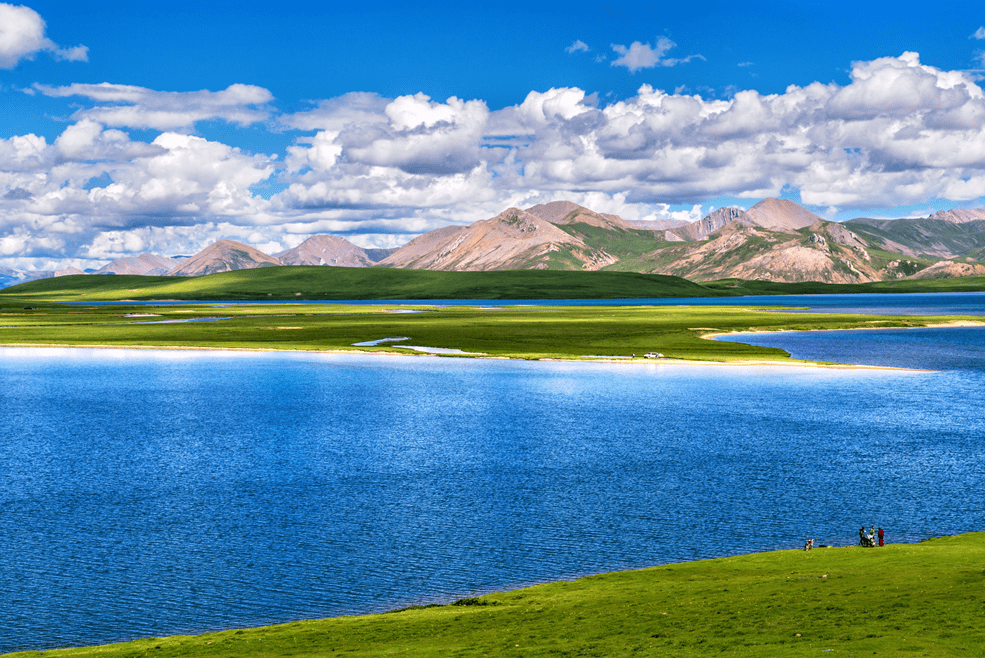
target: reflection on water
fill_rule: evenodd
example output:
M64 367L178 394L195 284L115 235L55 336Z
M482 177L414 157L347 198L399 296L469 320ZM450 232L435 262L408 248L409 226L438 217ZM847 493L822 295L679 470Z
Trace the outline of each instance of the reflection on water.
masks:
M663 364L531 363L415 357L115 350L3 349L0 353L0 534L0 609L5 612L0 651L86 644L392 608L602 571L800 545L808 535L833 544L852 543L861 524L885 527L892 542L984 528L985 514L975 494L983 477L982 371L913 372L678 366Z

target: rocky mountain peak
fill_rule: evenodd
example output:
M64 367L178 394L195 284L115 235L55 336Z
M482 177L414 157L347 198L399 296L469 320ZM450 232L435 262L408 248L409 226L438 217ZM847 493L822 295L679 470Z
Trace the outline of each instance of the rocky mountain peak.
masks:
M527 209L526 212L554 225L566 225L580 223L608 229L614 228L624 230L637 228L617 215L599 213L569 201L555 201L545 204L540 204Z
M219 240L206 248L177 267L168 272L168 276L196 276L228 271L281 265L280 261L250 246L238 242L227 240Z
M789 232L808 227L824 220L802 206L793 201L774 198L768 198L761 201L744 213L743 219L747 222L771 230Z
M738 207L722 207L711 212L703 218L678 229L668 232L688 241L703 240L713 233L723 228L731 222L741 222L744 216L744 210Z
M964 209L957 208L945 211L939 211L930 216L929 219L942 220L958 224L981 220L985 220L985 209Z
M273 255L285 265L308 265L315 266L326 265L344 267L362 267L371 266L373 262L363 249L343 238L329 235L316 235L309 238L296 247Z

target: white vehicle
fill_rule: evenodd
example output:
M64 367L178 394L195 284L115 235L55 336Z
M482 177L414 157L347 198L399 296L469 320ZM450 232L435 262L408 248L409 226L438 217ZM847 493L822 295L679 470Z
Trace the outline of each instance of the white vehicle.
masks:
M653 359L661 358L665 358L663 354L662 353L654 352L649 352L645 354L644 353L643 358L655 358Z

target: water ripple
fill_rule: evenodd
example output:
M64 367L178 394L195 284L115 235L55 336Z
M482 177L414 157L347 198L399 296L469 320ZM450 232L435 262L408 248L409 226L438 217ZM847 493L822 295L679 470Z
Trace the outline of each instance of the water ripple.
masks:
M890 542L985 528L985 511L971 496L983 478L983 373L975 369L930 373L705 367L629 368L603 363L564 364L348 356L85 350L0 351L0 533L0 609L5 611L0 651L49 648L383 610L610 570L801 545L807 535L835 544L851 543L861 523L886 527Z

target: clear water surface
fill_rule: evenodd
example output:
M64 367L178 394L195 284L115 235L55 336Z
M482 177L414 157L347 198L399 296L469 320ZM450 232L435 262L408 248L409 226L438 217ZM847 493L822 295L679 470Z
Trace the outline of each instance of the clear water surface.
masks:
M932 371L683 366L655 363L535 363L417 357L219 352L0 348L0 652L97 643L397 608L603 571L802 545L808 535L828 544L852 544L861 524L885 527L890 542L985 529L985 504L977 492L985 474L985 362L983 329L839 332L814 344L799 334L778 334L774 344L803 357L850 362L884 351L881 364L923 367Z
M519 305L564 306L667 306L686 305L709 306L779 306L802 307L815 312L912 315L985 315L985 292L963 292L959 293L920 293L785 295L691 298L588 299L520 300L408 300L304 301L289 300L283 301L137 301L115 302L70 302L77 305L96 305L159 306L197 304L222 306L271 304L438 305L512 306Z

